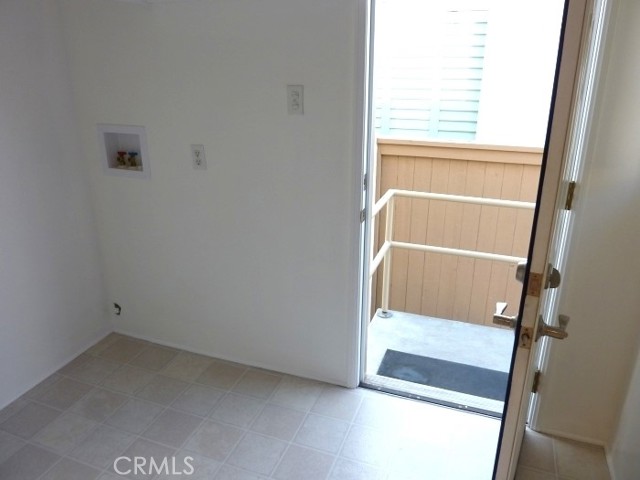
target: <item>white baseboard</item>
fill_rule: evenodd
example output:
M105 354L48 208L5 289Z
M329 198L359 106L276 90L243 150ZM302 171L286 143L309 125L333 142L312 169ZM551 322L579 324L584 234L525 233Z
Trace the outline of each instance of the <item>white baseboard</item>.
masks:
M615 472L613 460L611 456L611 453L608 447L605 446L605 454L608 468L610 476L610 480L617 480L617 478Z
M577 441L583 443L589 444L605 448L606 452L606 443L602 440L568 433L551 429L537 429L534 431L541 433L552 436L569 440Z
M164 341L150 336L134 333L121 329L116 329L115 332L120 334L172 348L183 350L191 353L198 354L225 361L242 364L247 366L299 377L348 388L352 388L337 379L323 378L298 372L284 371L271 365L246 361L218 355L211 352L197 349L177 343Z

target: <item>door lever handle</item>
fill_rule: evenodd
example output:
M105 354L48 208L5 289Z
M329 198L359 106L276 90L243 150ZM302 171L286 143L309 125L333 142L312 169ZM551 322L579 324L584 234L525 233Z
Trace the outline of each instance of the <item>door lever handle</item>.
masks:
M547 324L540 315L539 319L538 324L536 335L536 341L543 336L547 336L558 339L564 339L568 337L568 333L566 331L570 318L569 316L565 315L559 315L558 319L559 321L559 325L558 327Z
M524 279L527 266L527 261L517 263L516 272L515 276L516 280L520 282L520 283L524 283Z
M551 288L552 289L558 288L560 285L562 277L560 272L550 264L548 266L547 276L545 284L545 289Z
M496 302L496 311L492 318L493 323L498 325L503 326L510 328L515 328L517 321L517 316L512 316L504 315L504 311L505 311L508 305L506 302Z

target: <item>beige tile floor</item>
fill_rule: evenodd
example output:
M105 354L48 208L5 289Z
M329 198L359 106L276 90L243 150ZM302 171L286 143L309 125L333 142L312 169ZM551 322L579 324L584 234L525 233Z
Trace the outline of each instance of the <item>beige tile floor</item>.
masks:
M604 449L600 447L545 435L527 429L524 439L520 457L516 480L610 480Z
M128 478L183 478L215 480L312 480L316 479L417 480L490 479L499 427L498 420L361 389L352 390L236 364L165 347L112 333L0 412L0 480L110 480ZM598 479L607 477L582 475L585 465L593 465L587 472L597 472L598 453L588 449L587 464L574 444L552 439L551 448L544 440L527 438L519 479ZM161 467L160 475L116 475L113 460L122 457L152 459ZM172 457L179 473L193 465L193 475L170 474ZM551 463L544 464L540 457L552 451ZM123 471L134 465L126 462L118 464ZM161 461L168 457L167 471Z

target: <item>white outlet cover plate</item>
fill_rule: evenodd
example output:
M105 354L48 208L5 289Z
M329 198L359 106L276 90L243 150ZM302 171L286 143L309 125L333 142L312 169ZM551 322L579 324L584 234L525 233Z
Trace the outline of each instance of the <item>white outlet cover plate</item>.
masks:
M287 108L288 114L297 114L301 115L304 114L304 89L303 85L287 85Z
M207 168L204 146L199 144L191 144L191 156L192 160L193 168L199 170L206 170Z

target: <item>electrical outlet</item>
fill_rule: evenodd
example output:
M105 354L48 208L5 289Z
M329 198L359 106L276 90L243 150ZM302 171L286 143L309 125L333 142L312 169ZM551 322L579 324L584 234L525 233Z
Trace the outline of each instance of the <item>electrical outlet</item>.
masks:
M203 145L197 145L191 144L191 155L193 164L193 168L196 169L206 170L207 166L205 154L204 147Z
M288 114L304 114L304 104L303 85L287 85L287 106Z

